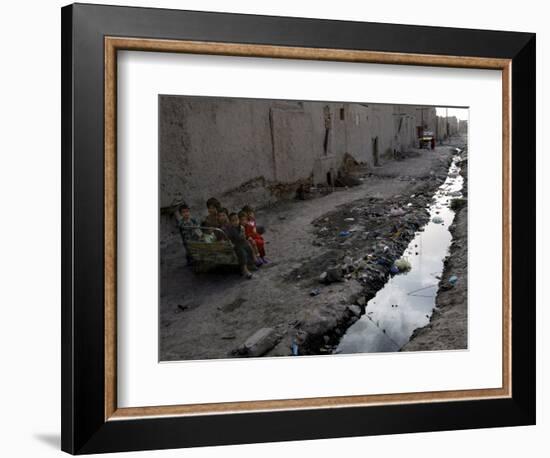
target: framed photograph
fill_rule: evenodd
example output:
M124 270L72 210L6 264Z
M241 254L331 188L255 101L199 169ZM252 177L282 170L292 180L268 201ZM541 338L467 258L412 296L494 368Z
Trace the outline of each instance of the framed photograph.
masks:
M62 10L62 449L77 454L535 424L535 34L525 33L76 4Z

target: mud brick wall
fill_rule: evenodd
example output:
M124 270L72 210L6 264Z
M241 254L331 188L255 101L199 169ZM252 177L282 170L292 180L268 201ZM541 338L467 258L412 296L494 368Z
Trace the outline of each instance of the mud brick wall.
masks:
M398 106L348 103L303 102L160 95L159 100L159 131L160 205L165 208L184 201L203 212L205 200L211 196L220 197L233 191L242 191L252 205L262 205L272 200L268 187L276 183L289 184L310 178L316 184L327 183L329 173L336 173L345 154L349 153L359 162L373 164L376 147L380 161L394 148L402 149L414 145L415 126L414 113Z

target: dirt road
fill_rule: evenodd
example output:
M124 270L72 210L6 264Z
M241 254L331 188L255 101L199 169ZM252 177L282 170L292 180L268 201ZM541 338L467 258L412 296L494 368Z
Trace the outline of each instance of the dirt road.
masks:
M260 329L269 328L269 347L261 351L268 355L288 355L297 350L300 354L322 353L358 316L356 304L364 301L366 277L377 289L383 284L388 272L387 259L399 257L400 251L427 216L425 209L433 192L444 179L451 155L450 147L439 147L434 151L422 150L403 160L390 162L369 172L356 187L338 190L323 197L302 201L283 202L257 213L257 222L267 228L265 236L268 257L274 262L259 269L252 280L246 280L234 273L218 272L196 275L187 267L181 242L177 237L162 249L160 317L160 360L168 360L224 358L238 354L244 343ZM362 277L350 276L321 284L318 277L333 266L340 268L351 261L367 263ZM387 216L392 207L398 210L393 218Z

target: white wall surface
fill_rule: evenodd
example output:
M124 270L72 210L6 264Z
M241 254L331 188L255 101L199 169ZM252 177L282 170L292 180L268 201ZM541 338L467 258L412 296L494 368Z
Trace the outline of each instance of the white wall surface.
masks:
M60 405L60 60L60 7L65 3L53 0L30 1L3 4L0 26L2 49L0 129L0 204L3 213L0 228L0 354L2 362L0 373L0 438L0 455L10 457L46 457L59 455ZM490 2L467 0L440 9L440 1L424 0L421 5L405 0L396 0L392 2L322 1L317 2L233 0L146 1L132 0L131 5L261 14L312 17L321 18L537 32L538 86L537 98L538 156L538 318L538 426L529 427L433 433L224 447L132 453L123 456L250 457L365 455L377 456L438 457L448 458L484 454L503 458L519 456L547 456L550 436L549 399L547 395L549 339L543 335L550 322L542 306L550 297L540 286L550 271L542 265L542 258L550 258L549 243L544 240L544 233L550 234L550 220L548 216L549 184L542 184L547 158L543 158L543 112L550 109L548 91L543 86L543 67L547 65L550 34L547 29L548 12L544 3L533 0ZM129 4L116 0L109 0L109 4Z

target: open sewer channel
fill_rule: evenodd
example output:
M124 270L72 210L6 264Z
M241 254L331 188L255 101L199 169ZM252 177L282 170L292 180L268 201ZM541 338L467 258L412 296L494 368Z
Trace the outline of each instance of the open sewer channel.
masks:
M364 315L350 327L341 339L334 353L362 353L399 351L410 339L414 329L427 325L434 308L439 280L442 273L444 260L448 253L452 238L448 229L454 218L455 213L449 206L452 199L462 196L463 178L459 173L460 169L456 164L459 157L455 156L451 165L445 182L437 189L429 208L430 220L415 236L408 246L403 255L411 263L411 269L407 272L394 275L375 296L367 303Z

